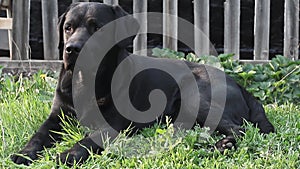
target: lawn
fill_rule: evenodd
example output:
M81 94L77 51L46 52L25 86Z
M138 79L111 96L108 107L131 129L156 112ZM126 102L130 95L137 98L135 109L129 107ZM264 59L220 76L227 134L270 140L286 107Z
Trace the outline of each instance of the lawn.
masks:
M264 105L267 112L267 116L276 128L276 132L268 135L260 135L258 129L250 124L245 124L246 132L244 137L238 139L238 149L227 151L223 154L215 151L213 145L221 136L216 134L211 136L207 134L207 130L196 126L194 130L180 131L175 133L172 124L162 125L157 125L152 128L146 129L140 134L127 139L123 133L117 140L107 145L106 150L100 155L92 155L84 165L77 165L73 168L166 168L272 168L276 168L280 169L285 168L299 168L300 164L300 107L294 103L287 103L282 105L270 104ZM15 165L10 159L10 155L20 150L47 117L49 113L54 90L56 83L56 75L39 73L29 78L21 76L17 77L2 75L0 83L0 124L1 130L0 153L0 168L26 168L26 166L20 165ZM83 137L85 130L79 127L77 121L63 123L66 132L63 142L56 144L54 148L44 150L43 155L39 160L33 162L29 168L53 168L56 166L55 159L57 154L67 149ZM59 168L67 168L65 165L61 164Z

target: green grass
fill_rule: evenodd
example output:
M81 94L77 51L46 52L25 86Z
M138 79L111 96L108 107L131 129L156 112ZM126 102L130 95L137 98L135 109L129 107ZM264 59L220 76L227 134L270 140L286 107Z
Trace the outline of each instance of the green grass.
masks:
M206 130L196 126L194 130L180 131L175 133L172 124L163 125L157 125L152 128L144 129L142 133L130 138L126 138L124 134L120 135L117 140L108 145L102 155L92 155L87 162L80 166L76 165L74 168L150 168L249 168L299 168L300 164L300 155L299 151L300 147L300 107L294 104L286 104L281 106L273 105L265 105L268 117L275 127L278 132L267 135L260 135L258 129L249 124L245 124L246 132L243 138L238 139L238 149L234 151L226 151L224 155L213 149L213 145L221 137L217 135L209 136ZM47 117L49 113L56 81L55 78L45 77L40 73L31 78L22 77L16 78L9 76L2 77L0 81L0 127L1 131L0 152L0 168L28 168L22 165L16 165L10 160L9 156L22 148ZM56 165L54 161L58 153L62 152L70 147L77 141L84 137L84 128L78 128L78 123L73 121L72 123L64 123L67 132L64 136L64 141L58 144L53 148L44 150L43 157L33 163L29 168L52 168ZM60 168L68 168L65 166L60 164Z

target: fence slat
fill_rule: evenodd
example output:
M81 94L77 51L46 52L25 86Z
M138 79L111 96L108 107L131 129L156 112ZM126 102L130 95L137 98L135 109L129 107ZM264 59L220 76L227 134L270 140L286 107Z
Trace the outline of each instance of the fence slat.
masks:
M194 21L195 27L199 29L197 30L196 28L195 30L195 52L197 56L208 55L209 55L209 47L210 43L209 38L209 0L198 0L194 1ZM201 31L199 32L198 30L199 30Z
M50 0L52 1L47 0L43 0L41 1L42 5L42 15L43 29L43 33L44 59L47 60L57 60L59 59L58 48L58 36L57 32L58 12L58 4L57 0Z
M234 53L234 59L239 59L240 57L240 0L226 0L226 2L224 2L224 53Z
M118 5L119 3L119 1L117 0L103 0L103 3L110 5Z
M147 13L146 15L147 9L147 0L134 0L133 3L133 14L134 16L138 21L140 25L140 32L145 33L147 33ZM134 40L133 53L138 55L142 55L146 56L147 54L147 34L138 34ZM135 13L142 13L144 14L135 15Z
M254 60L268 60L269 58L269 42L270 22L270 0L255 0L255 14L254 33Z
M12 49L12 55L11 59L14 60L27 60L29 57L29 33L30 13L30 0L17 0L13 2L13 28Z
M163 48L169 48L173 50L177 50L177 45L178 27L177 17L178 15L178 0L163 0L163 34L166 35L170 35L168 36L163 36ZM168 15L172 15L174 17L172 17Z
M299 17L299 0L285 0L284 25L284 56L288 57L295 60L299 59L299 54L298 49L299 51Z
M10 54L10 58L12 58L12 40L13 36L12 33L12 29L9 29L8 32L8 36L9 46ZM6 10L6 13L8 18L12 18L12 14L11 1L10 2L9 6Z

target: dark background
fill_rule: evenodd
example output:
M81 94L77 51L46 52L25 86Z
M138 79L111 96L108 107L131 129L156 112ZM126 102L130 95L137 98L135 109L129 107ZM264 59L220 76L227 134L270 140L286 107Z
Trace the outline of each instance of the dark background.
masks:
M240 50L242 59L253 59L254 34L253 30L254 26L254 0L241 0L241 38L240 36L241 43ZM271 15L270 46L270 58L271 58L278 54L282 54L283 48L283 41L284 1L280 0L271 0ZM30 19L30 35L31 57L33 59L43 59L43 42L42 27L41 4L40 0L31 0ZM223 53L224 33L224 0L210 0L210 39L213 44L219 53ZM183 18L193 23L193 4L191 0L179 0L178 10L179 14L179 17ZM148 0L148 11L153 12L162 12L162 4L163 0ZM162 47L162 35L150 35L148 38L148 47ZM71 2L73 0L58 0L59 16L64 12ZM133 3L132 0L119 0L119 3L127 12L132 13L132 7ZM179 42L179 50L186 52L190 52L190 49L189 49ZM102 2L102 0L94 0L92 1Z

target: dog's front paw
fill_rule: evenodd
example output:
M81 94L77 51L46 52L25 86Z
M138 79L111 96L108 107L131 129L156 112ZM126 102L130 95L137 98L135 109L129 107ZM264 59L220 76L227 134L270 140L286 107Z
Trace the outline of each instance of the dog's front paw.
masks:
M227 149L231 149L235 147L236 147L236 141L234 137L232 136L228 136L224 138L217 142L215 145L217 149L218 150L222 153Z
M80 164L85 161L88 157L89 156L89 152L83 147L79 146L75 146L69 150L66 151L58 155L57 160L57 164L61 164L59 163L65 164L69 166L73 166L75 164Z
M35 151L23 150L21 151L17 154L13 154L11 157L11 159L14 163L19 164L29 165L33 162L32 161L37 159L38 157L38 153Z

